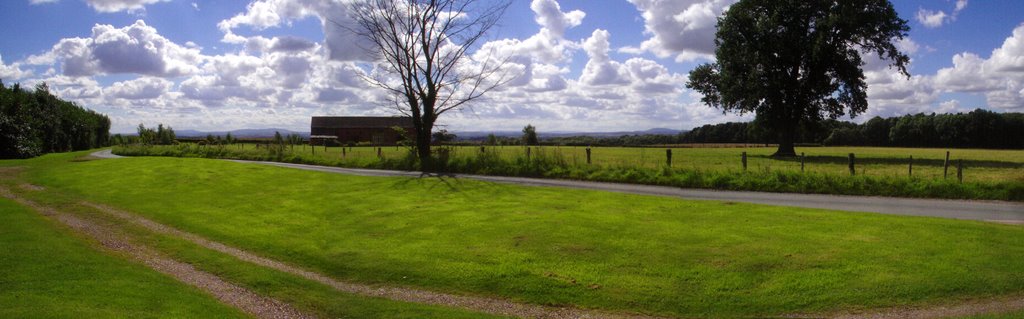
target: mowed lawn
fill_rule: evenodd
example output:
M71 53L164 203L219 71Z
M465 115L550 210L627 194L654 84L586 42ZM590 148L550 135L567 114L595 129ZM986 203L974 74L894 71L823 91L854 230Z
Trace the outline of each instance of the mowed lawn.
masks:
M836 311L912 304L917 305L951 303L962 299L1024 293L1024 227L973 222L676 199L578 190L513 186L457 179L356 177L207 159L146 158L69 162L70 155L52 155L39 159L8 164L27 166L25 176L33 183L86 200L113 205L207 237L346 280L499 297L540 304L565 305L675 316L743 316Z
M73 235L54 222L45 219L37 213L4 198L0 198L0 318L59 318L63 317L98 318L181 318L193 317L242 318L249 317L228 306L222 305L213 297L138 264L98 251L83 239Z
M957 160L963 160L965 182L990 182L1011 181L1024 182L1024 150L947 149L880 147L798 147L796 152L805 154L804 170L808 172L849 176L848 155L854 152L856 172L861 175L889 177L908 177L909 156L914 156L913 176L924 179L942 179L947 172L947 178L955 180ZM800 171L800 158L770 158L776 147L746 147L742 148L672 148L673 168L697 170L711 172L742 172L742 153L746 152L748 156L748 171ZM606 167L631 167L658 168L666 165L666 148L610 147L591 147L591 165ZM295 152L305 157L311 156L353 164L371 162L377 159L377 147L358 147L346 148L343 160L341 147L316 147L315 151L308 146L295 146ZM538 146L531 149L531 156L552 156L561 158L571 165L586 165L586 146ZM526 157L526 146L484 146L485 152L495 152L504 158ZM480 154L480 147L476 146L451 147L454 157L472 157ZM404 147L381 147L382 155L387 158L403 157L408 151ZM255 144L226 146L234 149L255 151ZM946 151L950 151L950 169L944 173L944 164Z

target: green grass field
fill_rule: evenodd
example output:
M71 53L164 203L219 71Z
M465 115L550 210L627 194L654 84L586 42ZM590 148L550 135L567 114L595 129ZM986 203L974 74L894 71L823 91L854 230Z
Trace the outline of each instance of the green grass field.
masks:
M450 156L442 170L457 173L558 178L676 186L680 187L759 191L963 199L988 199L1024 201L1024 150L952 150L948 175L943 165L946 150L930 149L846 147L810 147L797 149L806 155L802 172L799 158L778 159L770 157L773 148L674 148L672 167L666 165L665 148L592 148L592 164L586 164L586 147L532 147L530 157L525 156L527 148L519 146L486 147L483 152L477 147L448 147ZM206 146L185 144L176 146L131 146L114 148L115 153L126 155L225 158L277 161L347 167L418 170L417 162L409 157L407 149L393 146L381 148L382 159L377 158L377 147L330 148L302 146L285 148L283 153L276 155L254 145ZM851 176L848 166L848 153L854 153L856 176ZM957 180L957 164L963 159L963 184ZM747 171L742 170L742 152L747 152ZM909 173L909 156L914 156L913 177Z
M32 211L4 198L0 198L0 318L64 318L73 316L87 318L173 318L194 317L243 318L247 316L228 306L221 304L212 297L143 266L98 251L89 243Z
M27 166L22 178L57 194L121 207L175 227L346 280L506 298L524 302L687 317L704 316L725 317L827 312L892 306L942 304L965 299L1024 294L1024 236L1024 227L930 218L918 218L728 203L691 201L589 191L503 185L468 180L358 177L203 159L147 158L69 162L76 155L60 154L27 161L8 161L1 164Z

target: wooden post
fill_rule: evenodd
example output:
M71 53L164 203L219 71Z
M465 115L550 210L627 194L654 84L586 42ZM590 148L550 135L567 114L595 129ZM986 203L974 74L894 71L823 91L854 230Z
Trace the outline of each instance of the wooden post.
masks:
M913 157L911 154L909 158L908 171L908 176L912 177L913 167Z
M957 163L957 174L958 182L962 184L963 180L963 175L962 170L963 168L962 163L962 159L959 159Z
M529 160L531 156L531 147L527 146L526 150L526 154L527 160Z
M944 164L944 179L947 178L948 174L949 162L950 153L948 150L946 153Z
M591 148L589 147L586 148L587 163L588 165L591 164Z
M802 152L800 158L800 168L802 173L804 172L805 160L805 153Z
M747 169L747 152L743 151L745 152L742 152L742 156L741 158L743 169L745 172Z
M377 149L377 155L379 159L383 158L382 153L382 149L383 148L379 147Z
M667 166L671 167L672 165L672 151L670 148L666 150Z
M327 141L328 142L326 138L325 138L323 142L324 150L325 154L327 151L328 145Z
M855 157L854 153L849 153L848 157L849 161L849 168L851 176L855 175Z
M345 158L347 154L346 155L346 150L343 146L341 149L342 158Z
M314 142L311 138L310 143L312 154L313 155L315 155L315 148L316 150Z

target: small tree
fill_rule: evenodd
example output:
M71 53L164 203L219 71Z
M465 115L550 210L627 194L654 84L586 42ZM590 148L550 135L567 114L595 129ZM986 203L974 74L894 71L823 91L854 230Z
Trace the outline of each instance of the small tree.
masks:
M536 131L536 128L533 126L529 124L523 128L522 133L523 133L522 138L523 144L532 146L539 144L539 142Z
M454 134L450 133L445 129L443 129L433 133L433 141L438 144L448 143L453 141L458 137Z
M510 3L510 0L366 0L351 4L349 14L357 25L349 29L369 43L368 51L380 61L374 72L363 79L391 94L393 106L399 111L411 117L415 133L416 150L422 169L430 170L432 133L434 125L440 116L449 111L462 108L513 77L500 73L503 63L485 59L476 62L467 50L478 48L477 44L498 21Z
M498 144L498 140L494 133L488 134L485 144L493 146Z

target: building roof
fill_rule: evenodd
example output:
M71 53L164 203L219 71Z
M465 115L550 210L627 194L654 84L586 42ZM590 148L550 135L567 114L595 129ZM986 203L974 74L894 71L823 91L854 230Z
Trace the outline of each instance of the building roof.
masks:
M345 116L313 116L311 123L311 127L318 128L388 128L396 126L401 127L413 127L412 117L367 117Z

